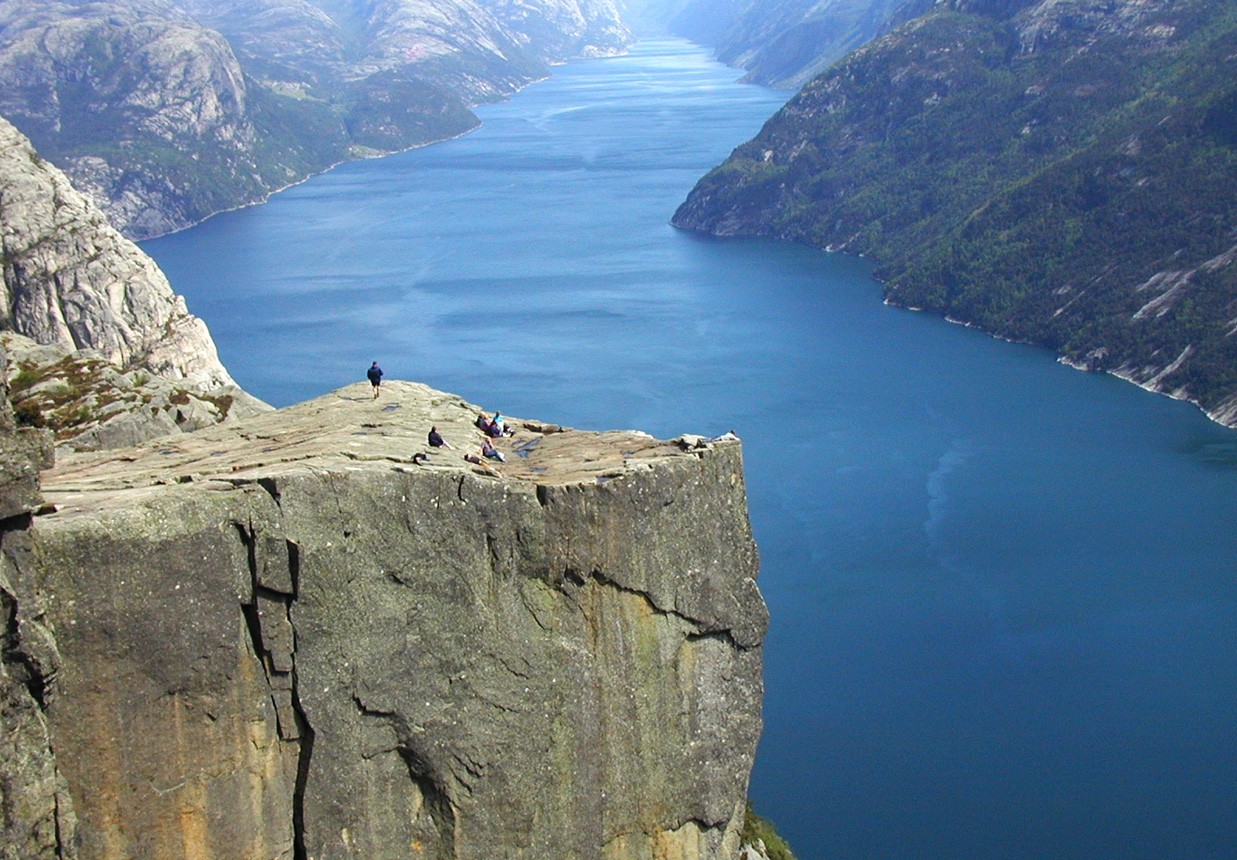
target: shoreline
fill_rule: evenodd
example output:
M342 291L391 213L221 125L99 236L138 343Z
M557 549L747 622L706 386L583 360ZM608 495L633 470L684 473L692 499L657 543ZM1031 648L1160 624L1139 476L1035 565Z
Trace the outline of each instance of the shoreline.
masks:
M265 204L275 195L326 174L343 165L373 159L385 158L465 137L479 129L484 123L477 117L477 122L469 128L457 134L424 141L400 149L341 159L291 182L265 192L261 197L216 211L194 222L175 229L140 239L130 239L138 244L166 237L202 225L216 216ZM491 101L474 103L468 106L470 112L479 107L504 101L532 86L550 79L551 75L546 75L521 85L509 93ZM585 58L578 59L606 59L610 57ZM615 58L623 54L614 54ZM568 60L557 65L565 64Z
M1156 387L1151 383L1138 380L1125 366L1109 370L1095 370L1058 352L1050 346L1027 340L1018 340L996 334L977 324L926 308L901 305L885 296L881 302L889 307L913 312L934 314L948 323L981 332L991 338L1005 343L1030 346L1052 352L1056 357L1056 362L1076 370L1088 373L1104 373L1132 384L1150 393L1193 405L1209 419L1225 429L1237 431L1237 395L1232 396L1215 409L1208 409L1196 400L1177 392ZM874 279L879 283L884 283L879 279Z
M267 202L275 195L326 174L343 165L371 159L386 158L434 145L460 139L480 129L484 123L477 117L477 123L460 133L416 143L400 149L341 159L302 177L266 192L261 197L218 210L198 220L175 229L138 239L128 238L138 244L166 237L198 226L219 215L261 205ZM615 59L630 55L632 47L653 36L636 39L625 48L591 54L586 54L555 61L546 61L546 65L552 69L576 62ZM469 112L477 108L506 101L531 87L553 78L551 73L531 80L492 100L476 102L468 105Z

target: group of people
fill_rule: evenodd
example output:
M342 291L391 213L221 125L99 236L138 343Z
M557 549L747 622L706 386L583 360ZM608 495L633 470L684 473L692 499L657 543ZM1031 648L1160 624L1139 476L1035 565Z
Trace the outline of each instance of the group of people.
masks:
M494 446L491 439L514 435L514 430L506 425L506 419L497 411L491 419L483 413L477 417L476 426L485 434L480 447L480 453L482 458L505 462L505 455ZM372 387L374 400L380 397L381 383L384 372L375 359L367 371L367 377ZM427 437L430 448L444 448L453 450L453 446L441 435L436 426L432 426ZM472 463L485 464L483 460L472 454L465 454L464 459ZM413 463L425 463L429 459L423 452L413 456Z
M490 418L484 413L479 414L474 425L484 434L480 447L480 456L473 454L464 454L464 460L484 467L486 460L506 461L506 456L493 445L493 439L514 435L515 430L507 425L505 417L498 411ZM383 372L375 359L366 373L372 386L374 399L379 397ZM444 448L454 450L453 446L441 435L436 426L431 426L427 439L430 448ZM705 440L712 442L739 439L732 429L721 435ZM418 452L413 458L413 463L421 463L429 461L426 454Z
M506 462L505 454L494 446L492 439L507 435L514 435L514 430L507 427L500 413L496 413L493 419L489 419L483 414L478 416L476 424L485 434L480 445L480 457L475 454L464 454L464 460L483 466L486 459ZM432 426L427 437L430 448L444 448L454 450L453 446L441 435L436 426Z
M500 438L506 436L514 435L514 430L506 425L506 420L500 412L496 412L492 418L487 418L484 413L479 414L474 424L489 438Z

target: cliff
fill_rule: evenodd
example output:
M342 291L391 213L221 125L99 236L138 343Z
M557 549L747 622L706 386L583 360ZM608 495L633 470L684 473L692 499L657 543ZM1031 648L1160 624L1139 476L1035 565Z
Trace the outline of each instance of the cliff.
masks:
M700 182L673 218L675 224L720 235L761 235L863 254L874 260L891 304L928 309L1009 339L1049 345L1072 365L1113 373L1157 392L1198 403L1217 421L1237 427L1237 244L1237 143L1234 78L1237 10L1220 0L1176 0L1170 3L1003 0L953 0L859 50L807 85L752 139Z
M265 199L266 195L344 160L397 151L462 134L478 124L469 105L502 97L549 74L549 64L573 57L620 53L632 40L612 0L487 0L269 0L226 4L211 0L105 0L88 4L55 0L16 0L0 4L0 112L32 139L40 152L69 173L127 236L144 239L191 225L217 212Z
M0 336L4 336L9 361L0 361L0 372L8 381L22 422L55 429L62 443L85 447L111 447L248 415L269 408L239 388L221 364L206 325L190 312L153 261L109 224L102 212L74 188L61 171L42 159L13 126L0 117L0 258L4 283L0 295Z
M47 431L17 427L0 377L0 624L0 739L0 810L0 857L4 860L37 860L73 857L74 819L66 781L58 769L47 719L47 679L55 675L57 664L54 642L37 595L29 530L33 514L42 504L38 481L39 471L52 465L52 443ZM5 357L0 345L0 361Z
M756 556L748 525L738 442L659 441L635 432L590 433L516 420L503 464L473 465L460 456L476 447L475 407L420 385L390 382L376 402L363 384L281 411L109 454L68 454L44 478L43 492L56 511L21 520L22 611L41 610L41 628L54 632L55 664L29 662L26 710L45 721L50 742L28 731L42 768L28 780L44 803L40 847L23 857L73 856L72 822L82 858L176 857L727 858L737 857L746 786L760 726L761 644L767 617L755 584ZM413 463L432 424L457 446ZM6 560L14 531L3 536Z

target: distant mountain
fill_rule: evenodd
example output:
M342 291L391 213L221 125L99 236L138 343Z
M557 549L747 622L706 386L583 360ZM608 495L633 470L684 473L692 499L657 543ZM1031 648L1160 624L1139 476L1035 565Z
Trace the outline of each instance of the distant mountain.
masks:
M902 22L929 9L933 0L644 0L651 10L644 13L669 31L714 48L719 61L748 71L745 81L775 86L797 87L850 52Z
M342 160L390 152L461 134L478 124L469 106L500 98L549 73L549 64L575 56L618 53L632 42L612 0L104 0L88 3L48 0L11 0L0 4L0 111L34 142L40 153L67 171L129 237L146 238L190 225L216 212L262 199L265 195Z
M1057 0L953 0L853 54L810 83L752 139L700 182L673 218L676 225L723 235L771 236L869 255L878 264L889 302L938 312L1009 339L1046 344L1077 366L1112 372L1148 388L1199 403L1217 420L1237 427L1237 50L1237 5L1227 0L1174 0L1170 2Z

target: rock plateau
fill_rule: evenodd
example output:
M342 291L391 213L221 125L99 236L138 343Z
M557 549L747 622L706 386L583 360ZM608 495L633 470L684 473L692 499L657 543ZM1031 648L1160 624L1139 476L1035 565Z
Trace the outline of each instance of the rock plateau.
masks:
M32 518L29 501L3 537L7 602L14 595L5 665L23 667L7 684L27 714L29 806L25 857L364 858L735 858L747 784L761 722L761 643L766 624L745 504L740 444L684 438L666 443L637 432L590 433L516 419L514 436L499 441L507 462L483 466L463 459L479 442L474 406L419 384L393 382L376 401L363 383L290 408L114 452L65 454L42 479L48 507ZM427 449L424 435L435 424L455 449Z

